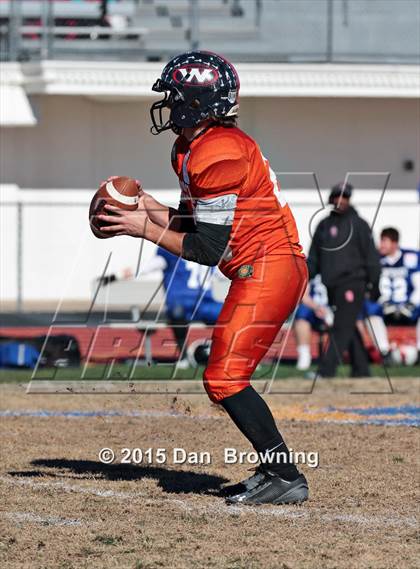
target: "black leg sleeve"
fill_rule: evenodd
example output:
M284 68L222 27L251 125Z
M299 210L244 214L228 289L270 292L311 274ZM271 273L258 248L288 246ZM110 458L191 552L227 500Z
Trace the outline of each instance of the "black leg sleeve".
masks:
M268 469L289 480L293 480L297 478L299 474L294 464L289 461L289 451L276 425L272 414L268 406L261 396L256 392L251 385L238 393L222 400L221 404L239 429L251 443L256 451L262 455L267 455L268 450L273 452L269 454L274 458L266 464ZM280 460L277 459L279 452L282 455Z

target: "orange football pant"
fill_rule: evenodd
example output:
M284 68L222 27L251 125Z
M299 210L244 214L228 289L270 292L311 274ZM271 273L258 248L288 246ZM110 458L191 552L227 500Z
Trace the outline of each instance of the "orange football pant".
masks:
M271 254L252 262L253 272L252 276L241 278L237 276L233 279L227 296L213 332L211 349L208 364L203 376L204 386L211 400L217 403L224 399L237 393L250 385L250 379L258 364L269 349L283 324L299 302L306 288L308 276L305 258L292 255L277 255Z

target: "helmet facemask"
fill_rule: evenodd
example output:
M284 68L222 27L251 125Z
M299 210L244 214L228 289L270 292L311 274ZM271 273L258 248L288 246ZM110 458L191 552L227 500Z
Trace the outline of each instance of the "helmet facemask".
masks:
M182 93L171 86L166 84L159 78L153 85L152 90L160 93L164 93L164 98L151 104L150 113L152 123L151 132L153 135L157 135L167 130L173 130L176 134L180 134L181 128L176 126L171 119L172 109L181 103L183 98ZM166 110L169 113L167 117L163 116Z
M176 134L180 134L183 128L191 128L196 126L211 116L207 109L203 109L200 100L199 94L190 93L190 97L186 101L185 94L181 92L175 87L167 85L158 78L151 90L159 92L164 92L164 98L152 104L150 110L150 114L152 122L151 132L155 135L170 129ZM165 110L169 110L169 115L165 119L164 114Z

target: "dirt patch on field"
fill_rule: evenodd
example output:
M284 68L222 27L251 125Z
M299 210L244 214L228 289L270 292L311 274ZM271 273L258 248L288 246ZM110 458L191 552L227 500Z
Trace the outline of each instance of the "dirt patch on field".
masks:
M332 382L316 389L312 395L274 395L268 397L285 437L294 450L319 452L319 467L301 466L310 483L311 500L302 506L245 508L227 506L218 494L221 484L246 477L251 464L224 464L224 448L231 447L244 451L251 449L223 412L200 395L123 395L25 395L25 387L2 386L2 409L10 412L1 418L2 464L0 483L2 495L0 558L6 568L168 568L284 569L311 568L417 568L416 547L416 455L420 438L414 427L365 424L363 417L343 410L374 407L384 414L413 405L418 397L417 384L412 380L398 380L395 394L349 395L361 385L350 382ZM189 452L209 452L211 464L173 464L173 448L181 448ZM121 464L121 448L154 449L152 461L146 457L141 464ZM104 446L113 449L117 456L114 464L102 464L97 455ZM157 464L155 450L166 449L166 463Z

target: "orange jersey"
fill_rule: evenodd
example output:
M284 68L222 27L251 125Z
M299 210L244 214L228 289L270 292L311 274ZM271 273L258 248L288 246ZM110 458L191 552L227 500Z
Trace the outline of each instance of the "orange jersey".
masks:
M222 196L235 199L235 207L228 251L219 265L223 273L232 279L242 265L251 264L257 259L268 254L293 255L304 257L293 215L288 205L280 193L276 177L255 141L237 127L225 127L216 125L209 128L190 142L181 136L176 140L172 153L172 164L179 179L182 192L181 201L187 205L190 214L195 216L197 203L201 200L209 200Z

